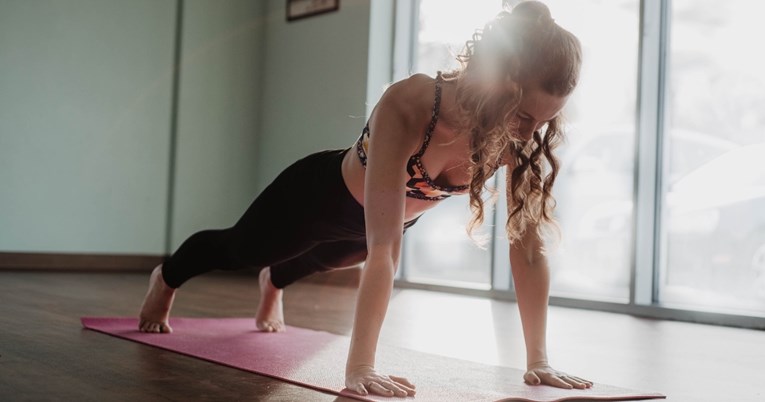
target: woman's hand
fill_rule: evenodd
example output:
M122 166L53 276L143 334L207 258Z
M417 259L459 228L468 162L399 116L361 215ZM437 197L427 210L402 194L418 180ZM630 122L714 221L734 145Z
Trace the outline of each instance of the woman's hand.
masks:
M575 388L579 389L592 388L593 382L555 370L546 363L540 363L530 366L524 376L524 381L530 385L535 385L544 384L560 388L569 389Z
M378 374L372 366L362 366L352 369L346 370L346 387L351 390L363 395L370 393L383 396L396 397L415 396L415 386L405 378Z

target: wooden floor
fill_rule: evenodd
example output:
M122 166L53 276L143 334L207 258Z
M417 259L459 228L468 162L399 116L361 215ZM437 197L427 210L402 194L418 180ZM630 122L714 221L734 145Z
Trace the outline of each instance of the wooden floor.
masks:
M137 313L149 274L0 272L0 401L42 400L89 401L195 401L200 400L339 401L343 399L244 372L81 329L79 316L128 316ZM555 367L598 382L665 393L670 401L765 401L765 332L673 322L641 319L623 315L551 307L548 348ZM414 290L400 290L394 293L381 338L382 343L486 363L522 367L524 363L523 345L516 306L512 303ZM202 317L230 317L253 316L258 294L255 277L238 274L214 274L189 281L178 295L174 310L175 316ZM355 289L299 282L286 290L285 311L288 324L349 335Z

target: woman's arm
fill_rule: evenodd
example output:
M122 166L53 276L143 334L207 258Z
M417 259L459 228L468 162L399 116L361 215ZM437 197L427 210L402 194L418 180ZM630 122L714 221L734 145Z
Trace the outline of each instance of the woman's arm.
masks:
M544 251L544 242L539 233L537 224L529 224L520 239L510 244L510 261L517 301L520 313L526 347L527 365L527 371L523 377L526 382L533 385L546 384L563 388L589 388L593 384L589 381L562 373L551 368L548 362L546 343L546 330L550 280L550 270ZM511 177L510 173L514 168L513 158L508 155L505 160L509 161L507 168L507 189L512 188ZM512 209L509 201L513 198L508 194L508 212Z
M542 253L542 242L536 234L536 227L528 227L522 239L510 244L510 261L520 315L522 323L527 355L527 368L542 363L547 363L546 338L546 325L549 289L549 269L546 259Z
M368 257L361 277L349 354L346 369L346 387L362 394L369 392L390 396L414 395L414 386L403 378L377 374L374 369L376 348L380 331L386 312L400 255L405 209L406 164L410 156L415 153L421 139L417 134L423 131L430 111L423 104L422 94L427 79L422 76L414 76L391 86L385 93L373 112L370 122L370 141L365 179L364 200Z
M546 345L546 329L550 276L548 264L543 252L543 241L538 235L536 226L530 224L521 240L510 244L510 261L526 346L527 358L527 371L523 379L531 385L546 384L562 388L588 388L592 386L591 382L553 369L549 366Z

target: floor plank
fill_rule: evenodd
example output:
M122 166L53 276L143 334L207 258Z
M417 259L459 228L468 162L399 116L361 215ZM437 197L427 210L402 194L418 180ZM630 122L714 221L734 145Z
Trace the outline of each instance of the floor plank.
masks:
M0 273L0 400L165 401L211 400L294 401L341 401L348 400L230 368L81 329L79 316L129 316L137 313L149 277L144 273L113 273L5 272ZM550 309L548 346L554 366L599 382L666 393L671 401L762 401L765 375L765 331L759 331L637 318L624 315L554 307ZM525 361L517 308L514 303L416 290L395 290L380 340L387 344L489 364L522 367ZM223 273L193 279L178 293L173 315L192 317L237 317L254 315L258 293L256 277ZM284 298L287 324L349 335L356 289L299 282L288 289Z

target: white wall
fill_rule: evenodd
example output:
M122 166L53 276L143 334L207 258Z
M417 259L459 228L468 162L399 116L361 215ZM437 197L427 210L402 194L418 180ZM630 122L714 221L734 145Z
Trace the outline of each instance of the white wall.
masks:
M175 0L104 1L100 0L35 1L5 0L0 3L0 251L160 253L164 251L171 97Z
M389 78L393 2L388 0L342 0L339 11L286 23L284 0L183 1L183 12L176 140L171 136L173 67L177 0L1 0L0 5L0 252L59 252L127 254L162 254L173 251L193 231L232 225L258 193L289 163L313 151L351 146L366 122L367 102L374 103ZM176 156L171 170L171 148Z
M349 147L365 125L370 4L370 0L342 0L339 11L287 23L285 17L285 0L269 0L266 15L264 79L261 107L261 122L258 171L259 188L263 189L281 170L297 159L317 150Z
M264 2L247 0L228 0L224 2L214 2L207 0L185 0L179 102L179 113L172 227L171 253L183 240L197 230L230 226L234 224L256 194L257 180L257 142L260 113L259 103L263 56L263 20Z
M177 0L1 0L0 5L0 252L54 252L161 255L171 250L193 230L232 224L252 199L256 185L257 138L263 38L262 14L266 3L247 0L208 1L184 0L177 139L171 143L173 65L177 11ZM172 206L168 208L171 144L177 155ZM168 213L172 213L172 244L167 249Z

